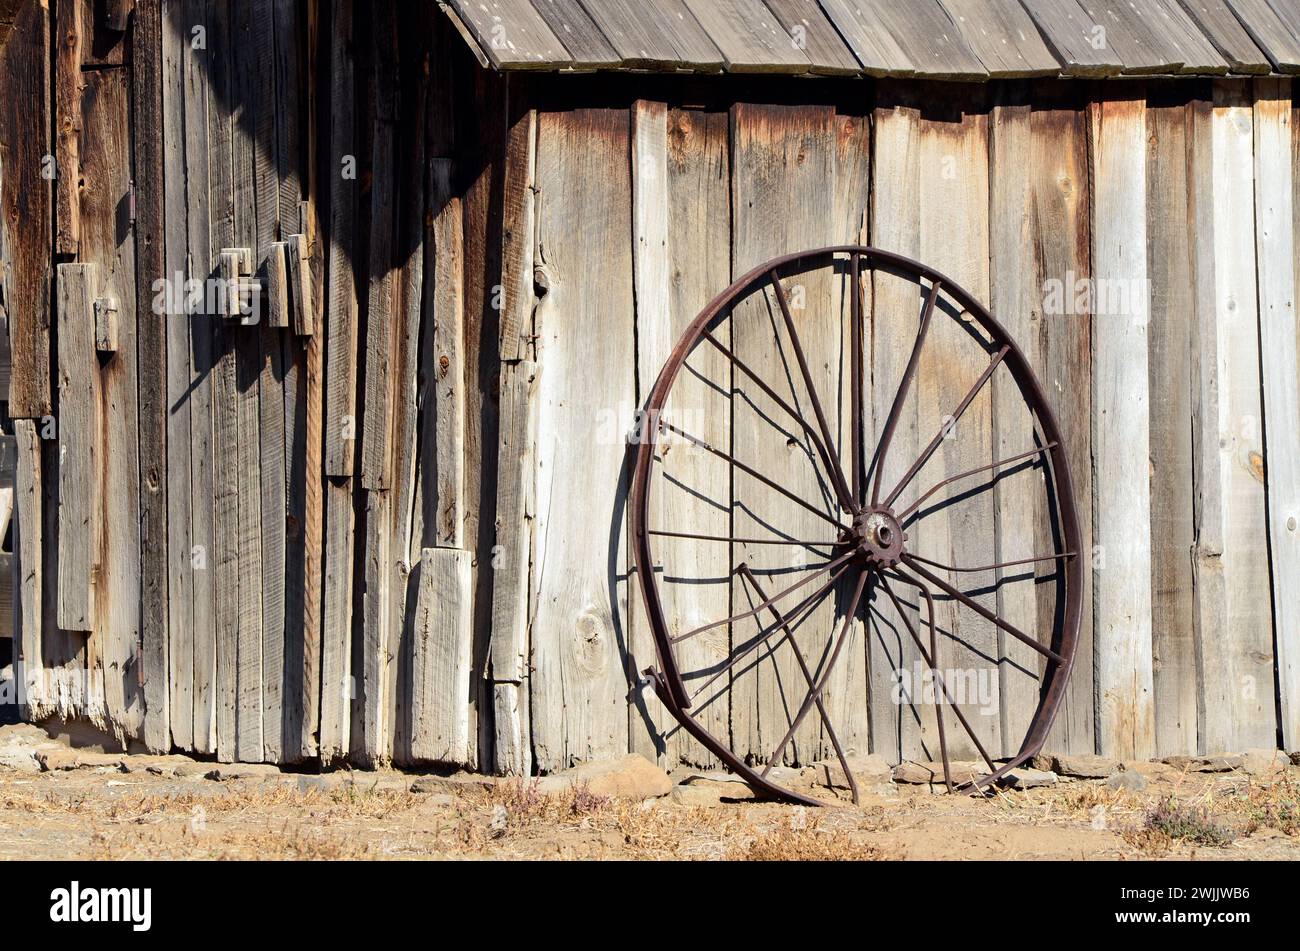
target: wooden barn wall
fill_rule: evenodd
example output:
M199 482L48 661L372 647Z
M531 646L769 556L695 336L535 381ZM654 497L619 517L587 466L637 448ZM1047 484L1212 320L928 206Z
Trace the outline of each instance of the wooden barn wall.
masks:
M639 673L655 660L628 547L629 430L678 334L731 278L783 252L856 241L900 252L943 270L987 304L1024 350L1050 397L1073 469L1086 563L1082 632L1072 682L1047 747L1128 757L1300 744L1300 393L1295 303L1300 284L1300 141L1290 80L948 83L509 76L482 70L433 4L404 0L139 0L133 5L94 0L26 4L1 59L0 183L3 188L3 301L13 365L5 422L16 439L13 644L27 717L87 717L126 743L244 761L453 764L521 775L635 751L671 764L716 765L667 715ZM912 758L936 756L934 711L892 702L891 673L921 660L884 609L858 630L824 697L847 748ZM707 454L677 453L665 471L694 492L659 503L703 534L744 536L757 518L802 528L804 514ZM982 565L1035 554L1049 516L1005 486L927 523L925 544ZM807 473L761 439L762 402L732 403L728 361L715 352L683 392L702 436L800 493L817 492ZM881 274L868 290L866 426L878 433L911 347L919 287ZM703 703L702 723L758 761L782 738L781 670L762 672ZM941 455L950 476L1023 449L1026 427L1011 382L997 379L963 416L963 445ZM841 332L846 289L830 275L803 288L828 321L805 340L822 386L842 393L852 342ZM894 438L902 448L924 441L981 366L923 361L915 403ZM711 576L706 584L663 585L670 624L720 616L755 592L750 579ZM1009 676L997 682L996 714L970 718L987 747L1012 754L1038 694ZM1051 598L991 585L979 601L1025 629L1051 624ZM216 313L202 290L257 281L259 321ZM828 739L811 719L780 756L790 764L827 756ZM1009 669L1027 656L991 623L968 638ZM662 550L708 577L708 546L683 538ZM691 643L701 663L727 656L730 633ZM1095 304L1110 288L1139 296L1124 313ZM736 329L729 346L760 361L763 343ZM758 549L745 555L756 576L780 569ZM846 436L847 398L829 424Z

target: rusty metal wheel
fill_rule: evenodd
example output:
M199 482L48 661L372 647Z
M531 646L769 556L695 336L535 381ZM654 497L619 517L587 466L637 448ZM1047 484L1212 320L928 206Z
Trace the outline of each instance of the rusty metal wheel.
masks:
M1082 599L1082 557L1066 449L1045 393L1016 343L970 293L926 265L867 246L840 246L787 255L756 268L725 289L687 326L659 375L640 417L631 513L635 564L659 663L644 672L680 727L760 792L813 805L819 800L790 788L779 766L838 761L855 803L854 753L881 752L892 758L941 760L948 790L981 790L1039 752L1060 706L1074 657ZM957 770L959 755L981 764Z

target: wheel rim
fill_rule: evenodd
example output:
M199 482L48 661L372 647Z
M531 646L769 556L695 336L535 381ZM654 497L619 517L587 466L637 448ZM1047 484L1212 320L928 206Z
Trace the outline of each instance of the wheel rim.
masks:
M863 246L836 246L787 255L753 269L717 296L686 328L656 380L641 416L631 508L634 559L659 666L644 671L664 705L684 730L756 789L790 801L819 802L778 782L772 770L792 753L811 717L843 770L854 802L860 793L828 703L828 687L857 632L872 637L872 614L892 610L891 630L929 669L934 696L932 722L948 790L982 789L1039 752L1063 699L1077 644L1082 589L1078 523L1064 442L1046 395L1016 343L973 296L943 274L901 255ZM995 493L1012 466L1039 474L1052 538L1051 550L971 566L921 553L925 519L984 492ZM1002 725L999 750L989 750L941 668L971 624L996 633L999 655L991 670L1000 685L1011 671L1037 681L1038 702L1026 724ZM934 469L969 408L996 386L1013 386L1032 425L1032 444L958 473ZM864 414L873 368L867 365L865 295L881 275L917 285L919 307L908 358L899 375ZM783 702L786 722L763 724L778 742L755 762L714 715L702 716L702 696L735 709L746 675L764 653L802 687ZM676 526L655 505L671 478L667 461L676 444L729 469L732 481L725 531ZM809 355L799 325L785 281L821 275L840 280L844 296L835 322L848 335L847 398L830 401L819 352ZM938 432L900 448L900 425L921 399L917 385L942 336L984 351L983 369L962 383ZM684 559L724 567L730 598L726 615L683 629L677 611L670 620L659 575L671 578L683 545L710 551ZM724 448L691 431L674 413L683 391L706 377L695 354L708 353L715 371L724 366L727 405L752 408L746 432ZM993 576L999 605L1010 568L1025 569L1039 601L1044 577L1052 585L1051 626L1021 631L960 579ZM750 444L781 437L820 475L789 487L745 455ZM754 551L792 550L820 558L778 586L751 565ZM739 502L744 491L825 531L814 538L792 536ZM975 775L954 776L950 747L977 749L984 767ZM953 503L951 490L974 480L979 490ZM832 611L835 624L829 636L816 634ZM697 647L710 638L714 649L705 663ZM742 635L740 624L758 625L751 635ZM1006 667L1011 647L1021 660ZM739 431L740 408L728 424Z

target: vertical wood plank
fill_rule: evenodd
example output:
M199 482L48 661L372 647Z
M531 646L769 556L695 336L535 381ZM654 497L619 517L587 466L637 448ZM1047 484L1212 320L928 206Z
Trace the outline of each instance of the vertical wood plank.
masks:
M1187 115L1183 87L1154 87L1147 112L1148 134L1147 177L1148 256L1151 284L1151 319L1149 329L1149 390L1160 395L1150 406L1152 535L1153 689L1156 752L1162 755L1195 754L1198 737L1198 691L1191 551L1194 543L1191 425L1193 392L1190 373L1195 292L1191 269L1193 224L1189 217Z
M193 552L189 561L193 574L193 648L192 731L193 749L208 754L216 752L216 615L214 406L215 334L220 320L201 306L187 308L190 352L189 409L191 421L191 508ZM188 218L189 278L205 283L216 270L218 248L212 246L213 203L210 197L214 143L209 131L209 91L222 76L210 63L210 49L195 49L193 29L208 26L209 8L208 0L185 0L183 11L183 45L185 140ZM217 38L208 34L209 44Z
M628 113L624 110L581 109L540 115L537 171L540 205L538 254L550 287L538 314L539 376L537 560L539 596L533 621L531 715L536 766L544 770L560 769L579 761L625 753L628 745L624 665L627 635L622 513L628 480L623 439L634 399L632 267Z
M470 741L470 679L472 660L472 552L457 549L425 548L422 553L418 598L412 634L415 639L411 720L411 753L414 760L468 765Z
M357 205L357 145L355 141L355 66L353 56L353 8L351 0L334 0L330 7L330 131L328 160L326 164L330 214L328 261L328 295L326 372L325 471L329 477L348 477L352 475L356 427L356 385L358 330L358 306L353 256L357 251L355 237Z
M920 110L900 85L890 83L879 87L874 114L871 244L914 258L919 255L920 209ZM937 750L933 704L922 703L900 680L900 672L914 672L923 661L892 604L875 603L868 631L872 750L893 763L905 759L932 759ZM879 268L872 277L872 435L867 445L877 446L913 347L922 305L922 289L913 281ZM878 457L873 463L872 476L880 466L883 486L896 483L920 452L918 407L914 395L902 404L888 456L882 465ZM905 605L906 619L915 627L920 621L914 608Z
M1146 208L1146 103L1139 99L1109 99L1090 106L1092 129L1094 316L1093 445L1099 476L1094 483L1096 556L1094 563L1099 752L1109 756L1149 758L1155 751L1152 660L1151 519L1149 457L1150 433L1147 325L1149 318L1146 219L1133 211Z
M433 465L434 483L424 501L428 507L425 523L438 547L465 548L466 449L465 436L467 402L466 398L462 207L453 190L451 161L436 158L430 162L429 198L432 220L432 281L427 322L425 372L429 375L432 398L425 416L425 443Z
M668 110L666 155L667 253L666 324L660 343L671 349L688 324L731 279L730 231L731 211L730 118L726 111ZM663 471L681 483L662 482L654 487L671 516L662 523L666 528L722 536L731 534L731 473L728 463L679 440L663 462ZM693 540L663 538L655 548L667 564L671 559L675 581L661 573L659 577L666 615L677 634L730 614L730 580L718 578L717 566L728 555L727 546ZM683 374L675 390L676 403L669 413L681 413L679 424L719 447L731 442L730 363L707 344L693 354L688 364L701 375ZM669 720L667 763L685 762L704 768L716 766L715 757ZM725 631L716 643L697 639L682 643L682 663L704 668L727 656L728 643ZM720 737L729 737L730 703L725 695L694 711L711 733ZM665 349L652 364L643 358L638 381L644 399L668 355ZM654 661L654 647L648 640L637 665L643 669ZM644 626L643 613L633 615Z
M318 755L320 714L322 645L325 477L323 428L325 391L324 386L324 255L321 215L324 188L320 180L321 126L327 121L318 87L322 65L328 64L322 45L328 7L322 0L308 0L307 11L306 112L307 196L303 239L307 248L304 279L311 285L310 314L312 337L305 342L305 386L303 472L305 487L301 503L303 564L302 619L296 635L301 639L300 731L299 754L304 758Z
M638 100L631 107L632 226L638 409L642 407L659 369L669 355L674 342L669 303L670 286L667 145L668 132L667 105L661 102ZM630 587L628 678L633 687L629 697L629 749L669 768L673 767L662 734L671 722L661 703L640 672L652 664L655 653L653 638L643 612L639 584ZM647 514L648 524L663 527L664 497L663 489L649 498L655 512ZM637 431L644 437L655 424L643 419ZM692 531L704 531L692 520ZM662 561L655 567L663 578ZM674 561L674 568L685 568ZM700 436L714 442L708 434Z
M164 201L167 214L164 231L165 279L177 292L167 295L162 319L166 322L167 404L167 539L169 643L168 659L170 722L173 745L185 751L192 748L193 726L194 574L192 567L191 420L189 390L192 379L190 325L180 288L189 270L185 97L184 86L184 21L182 0L162 0L162 84L164 152Z
M354 513L352 480L330 480L325 485L324 570L322 603L319 752L323 764L327 765L347 755L350 748L351 700L353 695L352 650L351 644L353 587Z
M738 275L790 249L829 246L833 237L836 134L832 107L750 105L742 102L732 108L732 273ZM802 435L790 436L788 416L753 384L736 379L732 401L732 450L735 458L834 516L839 511L815 450ZM733 749L766 764L790 725L807 688L790 643L775 650L765 646L755 652L753 665L732 672L731 715ZM834 432L838 427L839 370L844 365L840 327L824 319L833 306L833 283L828 269L824 268L785 278L783 286L817 392ZM784 328L773 290L765 287L734 307L731 326L731 349L758 375L803 412L810 412L812 396L785 364L791 337ZM835 528L737 469L732 476L732 537L745 538L781 537L812 540L827 539ZM809 574L822 558L800 546L736 545L731 564L745 562L768 594ZM835 629L840 597L831 595L797 628L795 644L812 668ZM781 755L782 763L808 763L821 757L821 725L816 716L807 716ZM732 625L732 651L772 624L765 615ZM739 576L732 583L733 614L762 600Z
M60 424L58 428L59 469L58 550L59 591L57 625L64 630L90 633L93 629L102 533L101 481L100 468L103 448L100 444L102 417L93 329L93 298L97 295L100 276L96 265L62 264L58 266L58 347Z
M5 303L9 324L11 371L8 412L11 418L38 419L52 412L50 381L50 303L53 194L46 157L51 154L51 39L50 6L46 3L24 3L18 7L9 40L0 51L0 79L8 92L0 104L0 143L3 147L0 185L5 273Z
M238 602L236 756L240 761L257 762L263 759L263 629L262 487L259 382L264 362L260 328L242 323L228 325L235 347L235 383L237 415L236 487L238 503L236 546L240 584ZM233 208L235 246L253 250L255 268L267 225L258 209L259 163L265 159L265 143L259 160L259 102L266 98L256 87L266 77L258 65L269 31L269 11L256 5L232 5L231 10L231 67Z
M1041 379L1058 422L1071 471L1080 526L1081 557L1090 557L1093 548L1092 433L1092 315L1086 301L1081 307L1075 297L1080 282L1092 279L1089 172L1089 120L1080 92L1065 90L1031 113L1033 202L1031 238L1034 250L1042 316L1040 337ZM1048 742L1050 749L1089 754L1096 751L1092 571L1083 571L1079 637L1071 679ZM1054 628L1059 585L1047 585L1039 601L1039 630ZM1037 539L1038 552L1057 544L1050 525L1044 525ZM1060 295L1049 313L1053 291Z
M209 315L212 338L212 446L213 462L212 527L210 559L214 588L215 679L212 698L214 746L219 760L228 763L236 758L237 743L239 614L242 594L239 555L239 403L236 338L239 330L222 316ZM207 3L204 20L209 38L206 75L209 91L207 129L209 148L209 277L215 276L222 251L235 245L235 179L230 6L222 3Z
M396 32L395 13L386 5L380 5L372 22L371 93L374 98L371 137L370 238L368 302L365 329L365 392L363 405L361 478L363 489L387 490L391 485L391 454L393 391L391 368L393 357L393 328L399 322L395 305L397 294L394 284L395 203L397 195L394 99L396 92L395 64Z
M989 212L988 117L981 87L969 87L950 98L948 107L923 117L920 133L920 260L948 275L978 300L989 301ZM993 461L992 397L997 384L983 388L956 422L950 422L958 404L988 365L994 351L964 315L937 313L920 359L916 383L921 440L926 444L938 431L947 431L941 447L915 477L916 491ZM956 602L942 597L935 602L939 627L956 635L940 641L937 662L941 670L959 670L976 689L957 696L958 707L988 750L1002 747L998 682L985 658L1005 656L1005 636L990 623ZM985 565L995 563L994 535L988 529L995 524L995 493L976 490L964 498L954 493L952 505L933 507L911 532L916 551L949 565ZM990 612L997 607L996 593L988 591L989 577L978 574L948 579ZM950 754L956 759L976 760L979 753L965 730L955 726L945 732ZM944 712L947 725L956 720Z
M54 92L55 126L55 253L63 255L77 255L80 235L80 144L82 127L81 100L83 48L87 43L87 30L82 2L73 1L56 4Z
M1028 84L1004 85L990 116L990 284L992 314L1019 346L1035 372L1041 372L1042 362L1038 337L1042 326L1044 293L1032 226L1037 175L1033 174L1035 154ZM1041 490L1043 468L1036 464L1012 469L994 485L997 563L1036 557L1046 518L1045 500ZM1031 648L1004 636L999 652L1002 755L1014 755L1031 722L1041 686L1040 662ZM1013 380L999 372L993 380L994 459L1007 458L1035 448L1034 423ZM997 579L997 615L1026 633L1039 631L1038 602L1034 573L1022 569L999 572Z
M1195 429L1197 525L1196 588L1203 699L1201 747L1206 752L1274 745L1276 729L1271 617L1268 596L1260 362L1254 215L1242 211L1254 208L1253 110L1245 83L1215 81L1212 110L1196 116L1193 160L1196 208L1197 336L1199 384Z
M494 730L491 766L500 775L528 775L531 771L531 751L528 703L530 670L529 640L531 568L533 564L536 505L535 491L537 448L537 364L531 360L503 362L502 371L498 458L500 467L496 512L496 540L488 670L494 715Z
M835 120L836 130L834 243L839 244L867 244L871 201L871 122L868 104L840 106ZM873 416L871 355L873 351L871 279L865 272L860 286L863 322L861 339L854 340L852 320L852 284L847 270L833 279L834 319L842 329L842 364L839 369L840 413L839 435L840 455L847 470L851 464L852 399L860 400L864 425L870 428ZM824 695L826 710L846 754L866 753L870 748L869 645L865 614L854 622L852 638L828 682ZM852 347L860 347L863 357L862 392L852 393ZM823 756L834 753L823 740ZM863 451L870 456L871 448L869 441Z
M100 267L100 296L117 300L118 348L109 356L100 355L96 368L102 406L101 459L105 490L102 496L102 553L96 600L95 655L101 668L108 725L115 733L134 739L140 736L144 706L140 698L139 655L141 580L137 390L137 303L134 296L135 250L129 231L119 227L119 211L130 198L129 88L126 70L106 69L86 72L83 105L80 257Z
M16 477L14 491L13 552L15 556L15 636L16 658L15 679L22 691L21 712L25 719L38 720L48 714L42 643L43 576L42 565L44 536L42 510L43 503L41 445L37 424L30 420L14 420L17 449Z
M1256 240L1267 491L1267 515L1270 546L1279 708L1284 749L1300 747L1300 621L1291 599L1300 586L1300 448L1296 436L1300 431L1300 391L1298 387L1295 259L1292 104L1292 80L1255 80L1254 86Z

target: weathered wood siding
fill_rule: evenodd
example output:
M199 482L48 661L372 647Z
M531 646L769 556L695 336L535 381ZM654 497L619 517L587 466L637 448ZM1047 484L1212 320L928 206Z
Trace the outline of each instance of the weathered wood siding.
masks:
M16 434L13 641L27 717L88 717L126 742L238 760L447 763L518 775L635 750L666 764L716 765L665 713L640 675L656 661L627 543L630 437L659 368L687 323L738 274L784 252L859 241L912 256L949 274L990 307L1025 352L1057 414L1073 470L1086 566L1079 654L1050 748L1144 756L1300 743L1300 529L1300 398L1295 297L1300 283L1300 140L1290 79L999 81L974 85L826 78L815 81L500 76L479 66L435 5L415 2L140 0L123 34L95 17L88 1L27 5L0 57L0 86L25 105L0 125L4 295L12 367L5 430ZM867 452L885 420L928 288L880 272L864 289L864 339L849 338L844 275L786 280L781 290L802 341L847 469L851 348L865 351ZM848 750L927 759L938 754L935 705L894 685L922 659L904 628L920 619L912 592L854 627L824 698ZM668 412L674 425L778 479L794 496L832 505L799 434L773 448L764 430L783 411L715 349L698 350ZM793 538L824 538L822 520L696 445L675 439L655 506L700 535L747 537L766 524ZM816 716L780 748L796 666L765 651L698 699L702 723L754 762L808 763L831 752ZM800 549L717 553L715 540L665 538L661 583L668 625L677 633L758 603L791 569ZM1050 515L1020 490L1043 471L1032 463L927 521L914 543L937 562L983 564L1031 557L1051 541ZM945 644L940 667L994 657L993 678L960 705L988 750L1011 755L1038 698L1038 657L991 624L962 619L966 648ZM1010 377L996 374L903 500L938 480L1031 448L1032 427ZM884 476L896 480L984 364L925 357ZM1051 627L1054 575L1045 567L988 579L976 600L1023 630ZM720 663L767 620L756 617L690 642L700 668ZM809 614L800 646L818 656L838 629L834 597ZM766 342L734 321L719 344L758 365ZM259 289L258 310L232 319L222 276ZM757 322L783 320L772 287L743 304Z

